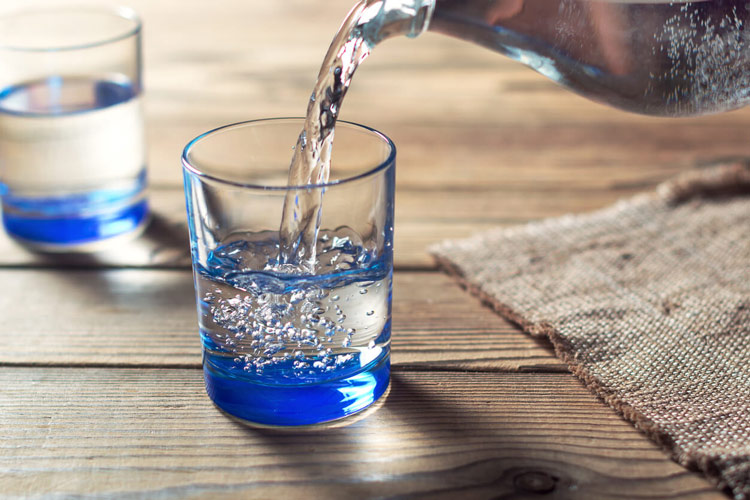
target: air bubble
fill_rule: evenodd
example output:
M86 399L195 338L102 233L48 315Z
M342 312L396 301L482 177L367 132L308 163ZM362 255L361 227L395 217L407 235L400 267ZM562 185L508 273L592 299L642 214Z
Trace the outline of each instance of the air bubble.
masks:
M304 291L299 290L301 291L296 291L291 294L290 299L290 303L292 304L296 304L300 302L300 301L304 299L305 295Z
M348 288L332 289L323 279L321 287L315 285L318 278L297 284L295 273L299 273L298 265L286 270L288 277L277 278L273 274L282 272L275 260L278 250L278 243L255 249L256 241L250 241L234 256L223 255L223 258L244 259L246 264L253 263L254 269L265 269L271 272L258 275L252 271L232 271L233 275L224 275L223 264L215 266L215 276L225 278L223 295L220 289L206 288L204 311L206 323L213 321L207 333L219 348L223 348L234 361L236 370L249 369L251 374L265 372L272 376L269 370L286 362L294 367L294 376L319 376L322 369L330 370L359 357L358 353L347 357L333 353L338 349L347 348L352 352L354 329L344 310L354 305L369 317L381 309L368 310L366 298L370 286L382 284L371 280L341 282ZM365 254L369 258L375 255L362 248L358 237L337 239L336 244L340 246L334 250L329 243L319 249L319 258L323 261L334 253L340 254L338 261L342 269L351 269L357 266L356 259ZM367 342L367 338L357 341L357 353ZM254 263L260 257L264 262ZM310 359L315 352L316 359Z

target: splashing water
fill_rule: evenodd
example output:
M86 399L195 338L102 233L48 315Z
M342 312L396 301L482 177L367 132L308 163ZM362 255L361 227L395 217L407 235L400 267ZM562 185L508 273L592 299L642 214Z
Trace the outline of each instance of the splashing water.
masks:
M328 183L335 124L339 115L342 103L357 68L369 55L374 46L386 38L401 34L416 36L425 28L425 19L429 18L425 10L434 4L427 2L423 8L418 2L405 0L361 0L349 13L333 40L323 61L307 110L306 120L295 147L288 178L288 186L313 186ZM312 187L304 190L289 190L285 201L280 230L280 244L279 265L289 265L313 273L316 264L315 245L319 228L324 187Z

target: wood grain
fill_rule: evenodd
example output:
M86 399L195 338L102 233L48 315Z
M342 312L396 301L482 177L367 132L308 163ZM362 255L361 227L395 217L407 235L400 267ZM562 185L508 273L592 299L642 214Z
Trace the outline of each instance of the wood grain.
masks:
M0 483L3 497L16 498L399 498L725 498L704 480L678 466L567 374L548 346L528 338L435 271L426 248L436 241L550 216L593 210L648 188L680 172L719 157L749 154L750 109L696 119L664 120L622 113L576 96L520 64L469 44L428 33L415 40L393 39L379 47L357 73L341 117L378 128L393 138L398 148L393 362L393 391L382 409L350 427L309 434L252 431L230 421L213 408L203 390L179 157L184 145L196 135L226 123L273 116L298 116L304 111L323 53L353 0L309 1L183 0L179 3L126 0L144 19L144 71L152 222L141 238L89 256L32 254L0 233ZM26 5L32 0L2 0L0 11Z
M0 423L4 430L0 439L0 475L4 496L33 498L65 496L179 498L394 498L533 498L544 493L556 498L724 498L704 480L676 465L611 410L598 403L571 375L539 374L394 373L391 393L378 412L347 427L309 433L293 433L253 430L239 425L219 413L204 394L200 370L116 369L1 368L0 373Z
M3 314L0 330L0 365L45 365L68 366L97 365L123 366L198 367L201 362L192 277L189 271L127 270L0 270L0 282L15 293L0 295L0 310ZM523 334L464 292L448 277L435 273L397 273L394 282L393 315L393 363L414 369L520 370L564 370L562 364L554 357L550 346Z
M578 97L516 62L464 42L429 33L415 40L397 39L386 41L361 68L349 94L341 117L381 128L396 141L399 152L397 181L396 266L434 268L425 247L447 237L463 237L488 228L522 223L529 220L598 208L648 188L679 172L720 157L749 154L745 131L750 127L750 110L697 118L673 120L644 117L613 110ZM0 235L0 266L188 267L188 260L179 156L184 145L199 133L230 122L271 116L298 115L304 110L321 59L334 31L351 5L351 0L336 0L317 10L310 1L297 0L272 4L218 0L209 9L199 0L187 0L176 10L169 3L134 0L130 3L144 19L144 51L151 200L156 219L143 238L92 257L43 257L26 251ZM7 0L2 7L22 6L24 0Z
M614 110L579 97L516 62L461 41L429 33L414 40L392 39L380 46L359 70L342 109L342 118L374 126L393 138L399 149L399 185L431 186L435 181L453 186L480 175L484 185L500 186L527 171L535 181L546 182L536 169L558 170L563 176L570 167L587 166L594 177L607 176L610 169L663 171L689 168L692 163L728 155L748 155L744 132L750 124L750 109L714 116L675 120L645 117ZM298 116L303 114L321 58L337 25L352 3L348 0L330 1L325 13L311 13L305 2L285 2L269 11L249 4L240 6L228 0L215 2L217 8L205 13L205 23L222 26L220 36L203 27L196 33L174 33L164 22L163 6L137 1L146 21L146 67L149 141L151 145L150 170L156 185L173 185L181 183L176 161L182 148L193 136L222 124L272 116ZM264 14L284 21L271 32L255 25ZM257 49L264 36L263 50Z
M541 218L588 211L608 205L625 196L630 196L669 175L665 173L642 172L641 177L631 175L625 178L597 176L593 173L582 174L580 170L572 169L570 178L557 181L516 177L505 186L492 186L490 178L487 185L475 181L473 185L465 178L453 186L398 187L396 192L395 257L396 268L411 268L434 269L435 265L427 250L430 245L448 238L460 238L494 227L515 225ZM119 242L103 251L90 254L47 254L33 252L10 239L5 233L0 233L0 267L135 267L186 268L190 266L189 245L183 191L180 187L150 189L152 220L142 235L130 241ZM508 170L509 178L514 178Z

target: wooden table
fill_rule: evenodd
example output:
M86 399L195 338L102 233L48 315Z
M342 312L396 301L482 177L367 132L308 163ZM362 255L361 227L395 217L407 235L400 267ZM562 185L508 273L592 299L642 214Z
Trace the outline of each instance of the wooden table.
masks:
M304 498L422 497L427 498L532 498L544 494L559 498L723 498L705 479L671 462L664 453L581 385L555 357L550 345L533 340L483 306L437 270L424 248L434 241L565 213L589 211L641 191L699 162L747 153L748 111L690 120L650 119L611 110L571 94L519 64L466 43L427 33L416 40L392 40L379 47L357 75L341 117L374 126L391 136L399 147L396 234L392 391L382 409L349 427L312 433L278 433L248 429L221 415L204 395L178 154L189 138L216 126L245 119L302 114L324 51L352 0L236 0L130 1L145 20L145 70L153 222L141 239L97 255L53 257L31 254L2 235L0 251L0 497L23 498L103 497Z

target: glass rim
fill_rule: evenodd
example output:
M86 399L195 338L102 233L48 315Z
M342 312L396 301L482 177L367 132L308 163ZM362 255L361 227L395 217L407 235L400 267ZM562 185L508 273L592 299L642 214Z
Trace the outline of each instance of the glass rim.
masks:
M90 42L56 46L42 46L38 47L4 43L0 37L0 50L33 53L45 53L81 50L103 46L138 35L142 30L142 20L134 9L122 5L110 7L90 4L71 4L73 5L53 6L23 7L0 14L0 20L31 14L41 14L58 12L63 13L82 12L90 12L110 15L131 22L131 27L116 35L100 38Z
M189 141L183 150L181 157L183 169L200 178L210 180L222 185L254 190L271 191L285 191L324 188L345 184L361 179L369 177L387 168L395 163L396 151L395 143L386 135L371 127L354 122L343 120L338 120L337 125L342 124L351 126L371 133L381 139L389 148L388 157L374 167L352 176L324 183L297 185L280 185L276 186L247 183L228 180L202 171L188 160L189 151L199 142L219 132L254 124L288 121L286 122L298 121L301 127L305 119L301 117L277 117L275 118L263 118L232 123L215 128L201 134Z

